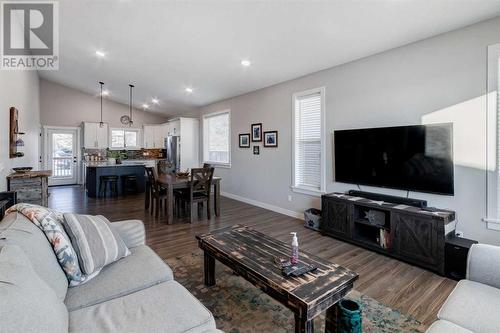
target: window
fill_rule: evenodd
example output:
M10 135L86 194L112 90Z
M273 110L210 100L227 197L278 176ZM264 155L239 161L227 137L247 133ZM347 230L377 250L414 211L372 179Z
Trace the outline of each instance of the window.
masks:
M139 149L139 129L111 129L111 148L116 148Z
M209 114L203 116L203 158L205 162L220 165L230 166L230 110L223 111Z
M486 97L487 105L487 127L486 131L487 143L487 165L486 171L487 179L486 194L487 198L486 205L486 217L482 219L485 222L488 229L500 231L500 96L499 92L500 86L500 44L488 45L488 58L487 67L488 71L487 86L488 93ZM464 165L472 165L470 162Z
M294 132L293 159L293 182L292 187L295 191L308 194L317 194L325 191L324 143L323 142L324 132L323 128L324 118L324 88L318 88L293 95L293 128Z

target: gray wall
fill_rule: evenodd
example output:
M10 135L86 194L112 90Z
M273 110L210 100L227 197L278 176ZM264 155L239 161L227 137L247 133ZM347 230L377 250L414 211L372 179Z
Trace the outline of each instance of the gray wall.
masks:
M1 112L0 125L0 191L6 190L6 181L5 177L12 172L11 168L21 166L31 166L37 169L38 165L39 143L40 123L39 100L39 79L36 71L12 71L2 70L0 74L0 108ZM22 138L26 145L18 150L24 152L24 157L11 159L9 157L9 124L10 114L9 109L12 105L19 110L19 130L27 133Z
M78 126L83 122L99 122L100 118L100 100L97 95L93 96L72 88L42 79L40 82L40 115L42 125L53 126ZM108 123L112 127L123 127L119 120L122 115L129 115L129 106L109 100L104 99L103 104L103 121ZM165 122L167 117L140 110L134 109L133 113L134 127L140 127L144 124L153 124Z
M230 108L232 112L231 138L232 142L232 167L228 169L218 169L217 173L223 177L223 191L235 195L288 210L300 212L311 206L319 207L320 198L295 193L290 190L291 180L291 153L292 93L322 86L326 87L327 169L327 192L344 191L356 186L333 182L332 153L332 131L338 129L416 124L436 122L454 122L455 193L454 197L415 193L410 193L410 197L427 199L432 206L457 210L459 222L458 229L464 231L465 236L491 243L500 244L500 232L487 230L481 218L485 217L485 161L486 137L485 133L486 101L486 45L500 42L500 17L462 29L356 61L201 108L201 114ZM238 134L250 132L250 123L263 122L263 130L279 130L279 149L261 148L261 155L255 157L250 149L238 149ZM379 192L405 196L407 192L362 186L363 190ZM288 202L287 195L292 195L292 202Z

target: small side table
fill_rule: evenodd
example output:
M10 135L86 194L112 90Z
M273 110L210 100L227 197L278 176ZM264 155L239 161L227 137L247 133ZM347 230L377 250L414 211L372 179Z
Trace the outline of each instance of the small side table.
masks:
M16 192L10 191L6 191L8 192L0 192L0 219L4 218L5 212L6 210L13 205L17 203L17 196Z
M451 235L446 238L445 245L445 275L449 278L457 280L465 279L466 275L468 253L472 245L478 243L477 241L464 238L458 237Z

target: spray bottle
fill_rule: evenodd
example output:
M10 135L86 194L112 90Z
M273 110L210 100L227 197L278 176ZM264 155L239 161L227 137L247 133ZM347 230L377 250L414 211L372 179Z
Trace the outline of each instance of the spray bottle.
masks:
M292 246L291 261L292 265L296 265L298 263L298 259L299 253L298 255L299 249L298 241L297 237L297 233L295 232L291 232L291 234L293 237L292 242Z

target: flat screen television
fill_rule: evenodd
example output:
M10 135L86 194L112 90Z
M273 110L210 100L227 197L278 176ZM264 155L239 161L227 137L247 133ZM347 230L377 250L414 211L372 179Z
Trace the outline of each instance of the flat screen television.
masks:
M335 180L338 182L391 188L448 195L454 195L453 133L453 123L448 123L440 124L358 129L334 131L334 166Z

